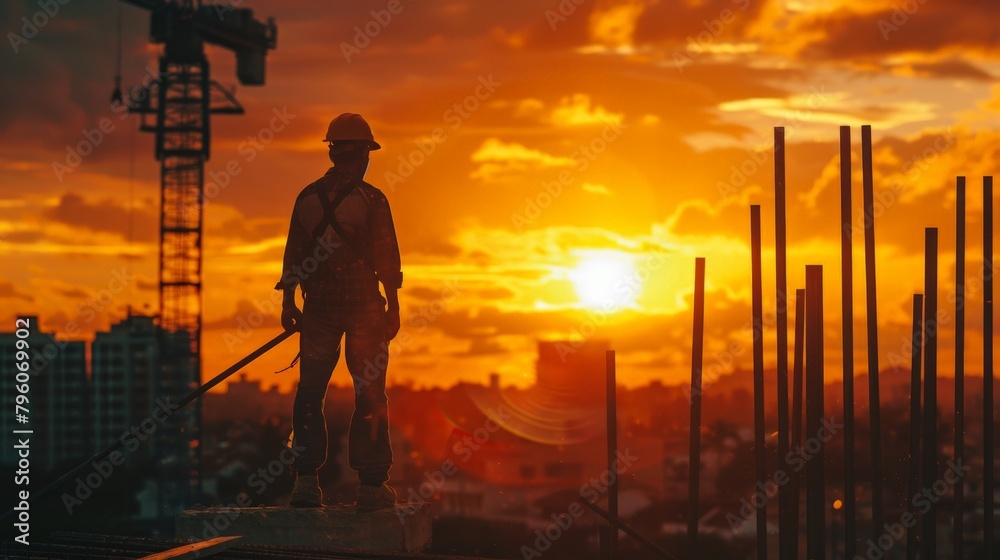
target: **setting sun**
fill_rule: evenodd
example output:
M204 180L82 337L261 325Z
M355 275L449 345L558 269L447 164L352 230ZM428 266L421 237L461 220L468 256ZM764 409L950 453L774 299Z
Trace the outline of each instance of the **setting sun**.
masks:
M635 267L634 260L623 252L608 251L588 255L581 260L569 275L581 304L587 307L609 311L617 310L634 304L641 286Z

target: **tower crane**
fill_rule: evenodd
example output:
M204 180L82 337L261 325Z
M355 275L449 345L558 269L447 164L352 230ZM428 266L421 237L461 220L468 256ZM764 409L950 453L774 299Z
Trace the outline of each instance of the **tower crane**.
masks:
M158 79L150 85L134 87L126 100L122 98L120 68L111 101L127 103L129 112L141 115L140 131L155 133L155 158L160 161L161 197L159 264L159 302L162 349L166 356L152 390L175 400L201 383L201 354L204 166L210 155L210 114L244 114L233 92L211 79L205 43L235 52L237 77L242 85L264 85L266 52L276 47L277 28L273 18L263 22L254 19L252 9L238 7L244 0L216 0L210 3L199 0L122 0L122 2L151 11L150 40L164 46L159 61ZM172 499L184 502L200 494L201 464L201 411L199 405L174 413L178 417L164 435L158 456L169 457L169 473L161 473L160 503Z

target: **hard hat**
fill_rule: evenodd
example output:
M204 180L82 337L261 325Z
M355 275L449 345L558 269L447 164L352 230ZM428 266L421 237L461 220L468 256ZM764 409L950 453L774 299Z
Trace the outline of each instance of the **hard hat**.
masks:
M382 147L375 141L370 127L361 115L352 113L343 113L335 118L330 122L324 142L338 143L345 142L366 142L369 150L377 150Z

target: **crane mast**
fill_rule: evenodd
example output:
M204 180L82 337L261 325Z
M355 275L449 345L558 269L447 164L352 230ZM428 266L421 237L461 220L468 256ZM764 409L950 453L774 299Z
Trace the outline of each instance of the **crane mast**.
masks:
M141 115L140 131L155 133L155 157L160 161L161 195L159 270L159 299L162 365L153 385L153 391L175 401L201 384L202 273L203 255L204 166L210 155L211 114L244 114L233 93L211 79L205 48L206 43L233 51L237 59L237 76L243 85L263 85L266 53L277 45L275 21L257 22L251 9L232 7L239 2L219 2L208 4L192 0L121 0L151 11L150 41L163 45L157 81L128 98L129 111ZM175 412L155 452L161 459L158 494L161 507L182 506L200 496L201 466L201 408L197 405ZM117 88L112 97L122 99Z

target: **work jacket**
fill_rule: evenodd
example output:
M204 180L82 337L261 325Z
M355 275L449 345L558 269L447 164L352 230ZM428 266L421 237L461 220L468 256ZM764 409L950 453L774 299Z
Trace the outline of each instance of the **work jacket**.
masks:
M302 285L308 307L315 311L335 313L386 302L379 292L378 281L388 290L398 289L402 282L400 256L389 204L382 192L356 175L331 168L324 176L304 188L297 197L292 213L284 254L282 276L274 288L281 290L294 289L296 285ZM329 224L314 238L317 227L324 219L324 206L319 196L325 196L333 203L343 189L350 189L334 210L334 218L347 239L342 239L336 228Z

